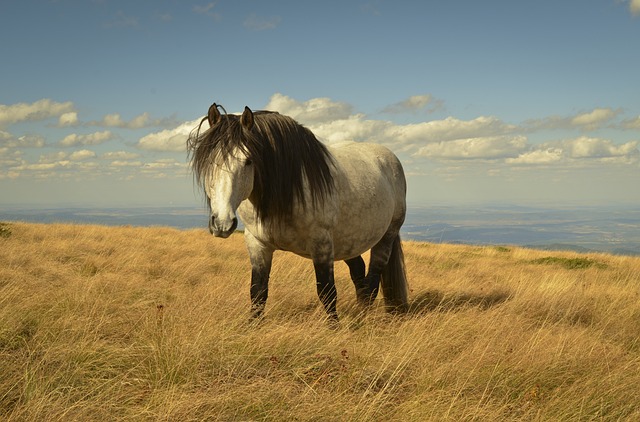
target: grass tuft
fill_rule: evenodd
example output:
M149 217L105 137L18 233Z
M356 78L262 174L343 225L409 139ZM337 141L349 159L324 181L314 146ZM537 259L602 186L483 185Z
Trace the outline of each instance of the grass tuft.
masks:
M549 257L538 258L531 261L533 264L552 265L559 265L567 269L584 269L589 268L593 266L604 267L606 264L599 263L591 259L582 257L570 258L554 256L547 256Z
M0 222L0 238L7 238L11 236L11 231L10 226L8 223Z

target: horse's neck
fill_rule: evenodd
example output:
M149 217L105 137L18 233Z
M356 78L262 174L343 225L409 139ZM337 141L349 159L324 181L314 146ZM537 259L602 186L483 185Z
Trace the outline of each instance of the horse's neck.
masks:
M250 199L245 199L239 206L237 212L240 219L246 226L258 224L257 223L256 209Z

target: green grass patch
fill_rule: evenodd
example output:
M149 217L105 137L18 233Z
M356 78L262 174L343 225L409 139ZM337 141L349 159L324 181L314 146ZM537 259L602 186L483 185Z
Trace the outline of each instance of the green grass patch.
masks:
M606 267L606 265L590 259L586 258L573 258L553 257L545 257L534 260L530 262L534 264L547 265L558 265L570 270L575 269L585 269L594 266L598 268L602 268Z
M0 238L6 238L10 237L12 232L11 231L9 224L1 222L0 223Z

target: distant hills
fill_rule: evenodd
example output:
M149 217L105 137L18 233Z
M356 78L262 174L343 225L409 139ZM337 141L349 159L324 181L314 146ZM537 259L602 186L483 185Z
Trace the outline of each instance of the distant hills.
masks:
M640 208L624 207L598 207L544 208L513 206L464 206L410 206L402 233L403 238L434 243L493 245L511 245L546 250L569 250L577 252L603 252L621 255L640 255ZM61 222L97 224L115 226L123 225L142 226L167 226L182 229L207 227L207 211L203 206L161 207L84 208L80 207L54 208L0 207L0 221L21 221L46 223Z

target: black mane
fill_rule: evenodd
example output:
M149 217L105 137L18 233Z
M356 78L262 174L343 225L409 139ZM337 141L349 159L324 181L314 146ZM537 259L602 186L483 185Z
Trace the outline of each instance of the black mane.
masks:
M297 203L304 207L321 205L333 191L334 185L331 169L334 164L331 154L312 132L289 117L268 111L258 111L252 114L254 123L250 130L243 126L240 115L223 114L214 125L204 132L200 133L201 126L207 118L203 119L198 127L192 131L187 141L187 147L196 183L203 188L213 160L226 160L233 149L240 148L249 158L255 167L254 186L250 199L254 206L260 220L284 224L292 215ZM305 188L309 189L311 204L305 202Z

